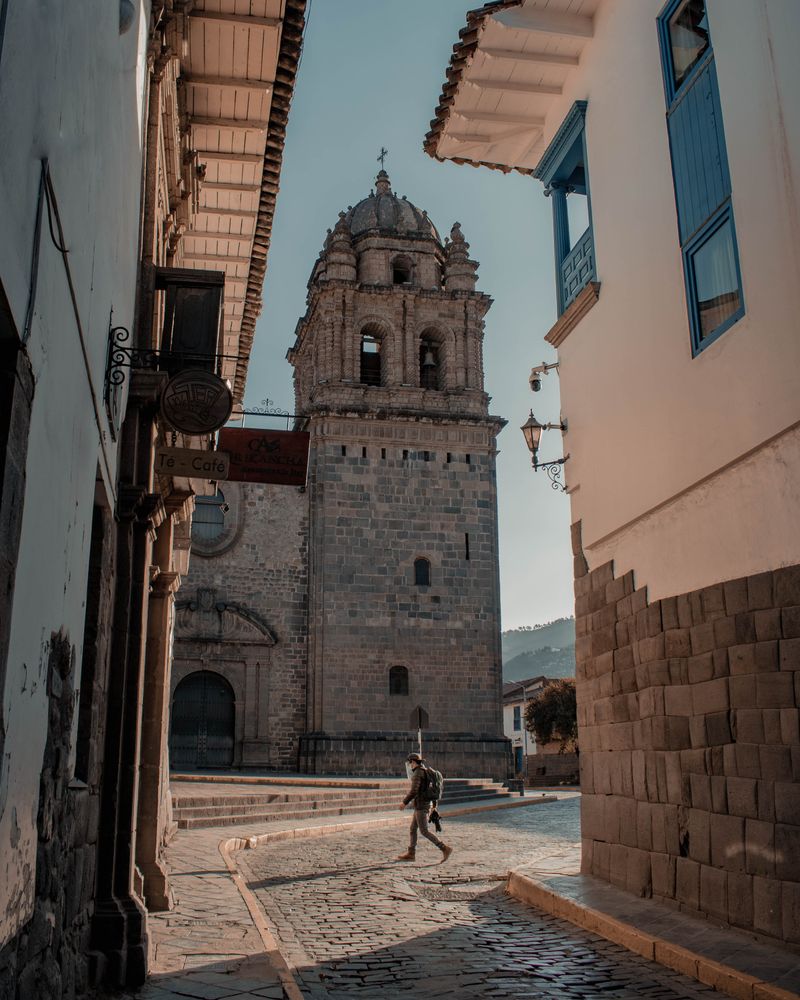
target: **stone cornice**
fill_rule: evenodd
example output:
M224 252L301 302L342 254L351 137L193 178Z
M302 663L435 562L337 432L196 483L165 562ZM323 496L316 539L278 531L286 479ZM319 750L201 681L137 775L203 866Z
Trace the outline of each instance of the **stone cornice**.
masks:
M598 300L601 286L600 282L589 282L564 312L546 335L544 339L554 347L558 348Z
M446 412L437 413L410 408L386 409L377 409L364 406L343 404L342 406L322 405L310 407L304 416L305 420L328 417L351 418L361 422L366 421L387 421L392 423L403 422L431 424L445 423L478 425L502 428L509 422L504 418L493 415L472 414L467 412Z
M168 516L176 517L177 520L184 521L191 515L194 492L174 489L164 498L164 503Z
M154 578L151 584L151 593L153 597L164 598L176 592L180 585L181 579L179 573L170 571L160 571Z

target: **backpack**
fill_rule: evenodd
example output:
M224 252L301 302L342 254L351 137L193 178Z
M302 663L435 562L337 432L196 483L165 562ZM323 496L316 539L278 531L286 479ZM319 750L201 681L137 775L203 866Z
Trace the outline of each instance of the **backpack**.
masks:
M427 766L425 767L426 779L426 783L423 795L424 799L430 802L439 802L443 796L444 780L442 773Z

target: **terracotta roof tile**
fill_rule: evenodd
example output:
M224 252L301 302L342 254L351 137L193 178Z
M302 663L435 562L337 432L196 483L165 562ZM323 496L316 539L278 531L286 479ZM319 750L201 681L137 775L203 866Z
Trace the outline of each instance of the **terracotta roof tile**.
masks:
M438 154L438 144L447 121L460 84L463 71L476 48L486 19L498 11L519 6L524 0L493 0L481 7L468 11L466 26L459 31L460 41L454 45L449 65L446 71L446 80L431 125L423 143L423 148L430 156L443 162L448 160L458 164L467 164L473 166L485 166L507 173L515 170L528 175L533 171L526 168L512 168L507 165L453 156L443 157Z

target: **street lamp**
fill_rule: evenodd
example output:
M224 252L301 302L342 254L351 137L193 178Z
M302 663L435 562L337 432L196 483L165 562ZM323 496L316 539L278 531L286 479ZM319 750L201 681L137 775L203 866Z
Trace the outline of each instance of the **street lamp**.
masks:
M535 472L543 468L551 481L552 488L557 490L566 491L566 486L559 481L563 465L569 457L568 453L565 457L549 462L538 462L537 456L543 430L559 430L563 432L567 429L564 422L557 424L550 423L542 424L536 419L531 410L528 420L522 425L521 429L527 445L532 455L532 466Z

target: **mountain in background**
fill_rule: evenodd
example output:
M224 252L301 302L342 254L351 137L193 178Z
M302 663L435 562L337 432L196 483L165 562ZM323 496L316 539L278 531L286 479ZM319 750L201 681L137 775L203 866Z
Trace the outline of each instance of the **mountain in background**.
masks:
M502 633L503 677L504 682L519 680L542 675L552 677L571 677L575 675L575 618L562 618L543 625L514 629Z

